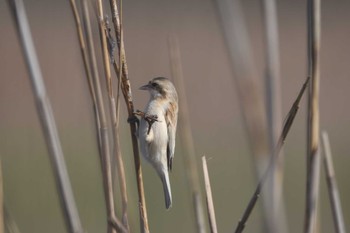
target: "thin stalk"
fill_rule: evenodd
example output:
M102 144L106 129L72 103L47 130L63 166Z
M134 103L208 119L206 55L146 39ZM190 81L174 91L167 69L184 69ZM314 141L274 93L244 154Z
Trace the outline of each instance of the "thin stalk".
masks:
M277 144L279 131L281 133L282 122L281 95L279 51L278 21L277 17L276 0L262 0L262 9L265 31L265 52L266 56L265 79L265 90L267 110L268 132L270 149L271 153L275 144ZM280 155L273 166L273 172L271 172L264 197L266 205L264 209L266 210L268 232L287 232L287 228L282 188L283 182L283 156Z
M259 182L256 188L254 193L251 198L236 228L235 233L241 233L244 229L247 221L260 195L262 188L266 182L267 178L272 171L273 166L274 162L278 157L283 146L286 138L293 123L297 113L299 109L299 105L302 97L309 82L310 77L308 77L302 87L297 97L288 113L281 133L277 144L274 149L272 154L267 168L261 177Z
M210 229L211 233L217 233L217 227L215 213L214 205L213 200L209 175L206 158L205 156L202 156L202 164L204 177L206 194L207 209L208 213Z
M253 62L254 61L249 41L250 41L240 1L236 0L216 0L218 8L219 15L221 18L222 26L232 64L232 69L235 73L234 78L237 88L244 121L249 136L253 157L258 164L258 158L264 158L269 155L268 151L266 118L262 98L261 99L262 94L257 82L257 76Z
M130 230L128 218L127 208L128 206L127 191L125 173L124 162L121 153L120 149L119 130L119 119L118 114L116 111L114 115L113 113L113 129L114 141L115 145L114 145L116 161L117 163L117 170L120 190L122 203L122 223L129 233ZM116 104L114 99L113 97L110 107L114 109L118 109L118 103Z
M118 169L118 172L120 188L122 201L122 221L124 225L129 231L129 227L127 211L127 202L126 181L124 169L124 163L121 155L120 146L119 135L119 131L120 103L120 98L121 82L121 78L118 78L117 82L117 92L116 103L115 107L116 111L114 122L115 122L115 133L116 157ZM123 62L121 50L119 50L119 58L120 66L118 67L122 67L122 60ZM121 9L120 19L121 29L122 27L122 0L120 1ZM123 30L120 30L121 45L123 42ZM122 75L122 70L119 70L119 77L123 76Z
M336 233L344 233L346 232L343 214L341 206L340 196L336 179L331 150L328 134L327 132L323 131L322 134L323 153L325 173L327 181L327 186L331 205L333 217L335 228Z
M82 56L88 84L89 88L90 95L92 99L95 119L95 127L97 132L99 132L100 124L98 116L98 112L96 100L96 95L94 90L93 85L92 77L90 68L89 63L88 53L84 36L84 32L82 26L80 16L76 5L76 1L74 0L70 0L70 2L76 26L77 32L78 37ZM99 133L97 133L98 147L99 150L101 150L101 137Z
M240 0L215 0L218 10L218 14L221 21L222 29L230 59L235 85L237 90L240 108L245 128L247 132L249 145L255 168L256 179L259 180L266 168L272 149L269 144L268 135L268 129L266 117L266 112L263 99L263 93L260 87L259 78L257 73L249 35L243 10ZM271 218L271 202L267 192L263 192L263 217L265 230L270 231L272 227Z
M116 160L117 169L119 181L120 190L122 198L122 222L125 229L129 231L128 217L127 212L127 197L125 175L124 163L123 161L120 150L119 133L119 129L117 121L117 112L120 109L117 109L112 83L110 68L110 63L111 59L110 54L108 50L107 43L108 38L106 33L108 29L104 20L103 15L103 8L102 1L98 0L98 13L100 34L101 44L103 55L103 61L104 67L107 86L110 108L110 113L112 121L113 126L114 152ZM112 217L115 218L115 216Z
M171 66L172 76L177 87L180 102L182 106L179 115L179 120L181 123L181 127L179 128L180 138L184 147L186 152L184 158L185 167L187 175L188 184L191 191L192 198L195 212L197 232L201 233L206 232L205 222L204 217L204 210L200 186L200 181L198 175L198 171L193 139L189 117L189 111L185 89L182 70L181 62L181 58L179 48L176 38L170 38L168 46L169 50L170 60Z
M114 97L112 85L109 56L109 52L107 46L107 38L104 19L103 16L103 6L101 0L97 0L97 14L99 29L102 52L103 62L104 71L106 79L106 83L108 95L110 107L109 110L110 110L111 118L114 119L115 112L114 109ZM105 161L104 167L106 174L108 194L106 195L107 203L108 219L116 219L115 208L114 194L113 190L112 171L111 157L107 158L104 158L108 161ZM116 229L109 229L108 232L117 233Z
M92 73L93 85L96 95L96 100L98 112L100 123L100 127L99 131L101 136L101 147L100 154L102 173L107 215L108 219L108 223L107 232L110 233L116 232L115 226L117 226L118 230L124 232L125 230L120 222L115 215L113 191L111 169L111 158L110 151L109 138L107 128L107 122L100 81L97 66L95 51L92 33L87 0L82 0L83 14L83 20L86 31L87 45L88 50L89 54L89 62L91 69ZM100 8L99 11L99 24L104 24L103 20L100 16L103 14ZM102 25L102 29L100 28L100 34L102 30L104 36L104 29ZM104 54L104 60L106 57ZM106 73L109 72L105 70ZM103 43L103 40L100 42Z
M117 41L117 45L120 52L121 62L122 66L120 68L123 75L118 77L121 81L120 85L126 104L128 112L128 117L134 117L134 107L132 98L132 94L130 84L125 53L124 44L121 37L122 33L120 19L118 11L117 4L116 0L110 0L110 5L112 13L112 18L116 35ZM134 161L137 183L139 203L140 227L140 232L145 233L149 233L149 229L146 204L144 189L143 184L142 168L141 167L139 151L137 137L136 138L137 133L136 122L130 122L130 127L134 156ZM117 65L114 61L114 67L117 74L119 74Z
M28 70L37 109L44 135L54 171L55 179L64 214L64 218L66 222L66 226L69 232L74 233L82 233L83 231L75 201L65 162L63 153L60 142L54 117L49 99L46 90L33 42L24 5L22 0L8 0L11 11L16 27L19 38L23 51Z
M94 104L96 101L96 97L95 92L93 88L93 84L89 64L88 51L87 53L86 43L84 38L84 34L81 22L79 13L76 5L76 1L74 0L70 0L70 2L76 26L81 52L83 59L84 66L88 83L89 87L89 90L92 97Z
M307 11L308 19L308 72L311 79L311 84L309 88L308 110L307 149L307 167L306 198L304 228L304 233L314 233L316 228L317 216L317 207L319 192L320 155L319 150L319 91L320 69L320 49L321 27L320 15L321 11L320 0L308 0L308 7Z

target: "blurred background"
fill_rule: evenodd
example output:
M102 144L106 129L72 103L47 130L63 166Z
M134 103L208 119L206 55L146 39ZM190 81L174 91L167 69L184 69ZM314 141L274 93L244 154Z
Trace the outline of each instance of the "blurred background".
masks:
M230 63L215 5L212 0L152 0L148 1L131 0L123 2L124 39L135 108L142 110L149 98L147 93L137 90L141 86L155 76L171 77L167 39L171 33L178 37L192 131L198 162L203 155L207 156L219 232L232 232L245 208L255 187L254 168L241 113ZM106 219L99 159L96 141L92 104L90 98L71 9L68 1L47 1L26 0L25 4L44 79L52 105L74 192L83 226L87 233L106 232ZM22 232L31 233L46 232L55 233L66 231L63 220L47 151L37 115L27 71L13 22L6 1L0 1L0 149L4 184L5 204ZM321 128L329 132L346 226L350 230L350 185L348 180L350 159L348 149L350 126L349 93L350 27L349 0L322 1L322 38L320 104ZM307 75L306 2L301 0L277 0L280 45L283 116L287 113ZM184 167L185 154L178 139L171 179L173 198L173 206L169 211L165 210L161 183L152 168L142 160L148 215L151 232L195 232L194 215ZM306 145L306 102L304 97L301 108L284 147L285 155L284 197L288 224L290 232L301 232L303 227L305 197ZM133 158L124 102L122 102L121 135L122 149L126 170L129 200L129 216L132 232L139 232L136 185ZM245 0L243 4L261 85L264 78L264 36L263 32L261 2L256 0ZM333 232L334 229L323 170L321 174L320 217L320 232ZM259 203L247 225L245 232L263 232L261 205ZM91 14L94 25L96 48L101 51L95 14Z

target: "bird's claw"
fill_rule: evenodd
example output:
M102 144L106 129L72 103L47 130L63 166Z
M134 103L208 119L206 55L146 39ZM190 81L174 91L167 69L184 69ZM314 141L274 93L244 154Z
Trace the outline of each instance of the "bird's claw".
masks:
M147 136L150 133L151 127L152 126L154 122L158 121L158 116L156 115L150 115L139 110L136 110L136 112L134 112L134 114L139 116L144 119L148 123L149 127L148 126Z
M145 114L144 118L148 123L149 127L148 128L147 135L149 134L152 126L154 122L158 121L158 116L156 115L149 115Z
M137 137L137 134L139 127L140 122L136 115L135 116L135 112L132 116L128 117L127 122L130 124L136 124L136 128L134 133Z
M130 123L134 123L139 124L139 120L136 115L131 115L133 116L128 117L127 122Z

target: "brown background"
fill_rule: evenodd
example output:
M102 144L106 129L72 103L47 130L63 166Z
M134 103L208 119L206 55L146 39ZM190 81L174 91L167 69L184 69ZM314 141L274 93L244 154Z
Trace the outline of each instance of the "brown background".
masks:
M216 210L219 232L232 232L254 188L254 175L246 134L238 105L230 64L213 2L209 0L124 1L124 35L130 76L136 108L142 109L149 97L137 88L156 75L170 77L169 55L166 41L170 34L176 34L179 40L191 121L197 157L207 155ZM25 4L42 71L57 123L81 218L86 232L105 232L105 217L102 187L93 121L93 114L71 10L68 1L44 1L26 0ZM6 1L0 1L0 148L4 179L5 203L23 232L61 232L65 231L46 149L39 125L27 72ZM321 109L321 128L329 132L333 152L346 225L350 229L349 146L349 70L350 48L349 1L334 0L322 2ZM289 1L278 1L278 10L281 62L281 72L283 115L287 113L306 75L306 1ZM148 164L143 163L146 196L151 232L194 232L193 214L183 164L184 155L178 142L171 180L174 200L171 211L165 211L162 189L158 178ZM305 139L306 129L305 100L303 100L301 109L285 146L285 176L284 191L290 232L301 232L303 224L305 189ZM263 32L260 1L247 0L243 2L260 80L263 81L264 61ZM133 162L123 102L122 131L123 154L125 159L129 191L130 213L133 233L138 231L137 200ZM333 226L323 172L321 173L320 226L323 232L333 232ZM261 210L257 209L250 220L245 232L262 232ZM94 32L96 36L96 49L100 46L96 25L94 23Z

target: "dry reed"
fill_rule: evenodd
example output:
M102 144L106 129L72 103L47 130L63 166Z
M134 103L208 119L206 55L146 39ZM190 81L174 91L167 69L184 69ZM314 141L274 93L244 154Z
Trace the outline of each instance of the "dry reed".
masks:
M320 0L308 0L308 7L307 11L308 19L308 73L311 78L309 90L308 106L307 139L307 162L306 201L305 208L304 231L306 233L314 233L316 229L317 215L317 207L319 191L320 162L319 141L319 90L320 68L320 49L321 27L320 15L321 13Z
M107 45L108 41L107 32L108 34L108 29L104 20L103 13L103 8L102 1L98 0L97 9L98 7L99 28L101 44L103 56L103 60L104 68L106 79L108 96L109 100L110 108L109 107L113 126L114 150L115 155L117 164L117 169L122 199L122 221L125 229L123 230L129 232L129 228L127 212L127 200L126 185L124 168L124 164L123 160L121 156L119 138L119 130L117 120L117 108L115 100L114 93L111 76L110 66L110 62L112 59L112 55L109 50ZM116 219L115 212L113 217L111 216L112 219ZM111 200L113 204L115 200Z
M96 96L96 101L98 112L98 118L100 122L100 126L99 131L101 139L101 146L100 155L101 165L103 180L103 185L105 198L108 223L107 232L116 232L116 228L122 232L126 231L122 224L116 216L115 212L112 179L111 164L111 160L107 120L103 99L99 75L97 65L94 45L91 27L90 17L87 0L82 0L83 23L84 23L86 35L87 45L89 56L89 61L92 77L93 82L93 86ZM101 43L104 43L104 22L102 16L102 8L99 6L98 12L99 26L101 37ZM107 76L108 71L105 70ZM104 54L104 60L106 57Z
M235 233L239 233L243 231L245 227L247 221L260 195L262 187L265 183L268 176L272 169L274 162L278 157L286 138L293 123L299 108L300 101L310 80L310 77L308 77L302 87L288 114L278 141L276 145L270 158L270 161L267 168L261 177L259 182L256 188L254 193L251 198L236 228Z
M341 206L340 196L336 179L331 150L328 134L327 132L323 131L322 134L323 156L324 165L328 191L330 200L335 228L335 232L338 233L344 233L346 232L343 214Z
M91 97L92 97L93 103L96 103L96 97L95 92L93 86L91 71L89 65L89 61L88 54L85 41L83 28L82 26L80 17L75 0L70 0L70 2L74 19L76 26L79 42L85 70L88 84Z
M118 79L117 80L117 86L116 103L113 95L113 99L112 97L113 102L111 108L115 109L114 113L112 117L113 124L114 146L117 165L117 169L119 181L119 186L121 194L122 206L122 222L126 229L130 231L128 216L127 210L128 202L127 195L126 180L125 175L124 162L122 157L120 148L119 131L120 104L121 79L118 77L121 77L121 70L119 70L119 75L117 75ZM119 53L119 59L120 63L119 67L121 67L122 57L120 50ZM121 6L121 10L120 21L122 21L122 1L120 1ZM122 39L122 29L120 32ZM108 27L108 33L110 30ZM109 39L112 36L110 35ZM112 56L111 59L112 61Z
M261 6L264 23L265 33L265 88L267 115L269 144L270 151L271 153L277 142L282 125L282 104L280 68L279 45L277 10L276 1L274 0L261 0ZM269 176L265 191L265 194L267 206L265 207L268 215L267 220L268 232L287 232L287 227L284 204L283 197L283 155L281 155L274 161L273 170ZM282 154L283 151L279 152Z
M118 132L116 116L114 104L115 102L113 95L113 90L111 93L111 89L110 74L109 76L109 80L107 80L108 89L110 100L110 104L111 116L113 123L113 127L114 149L116 157L117 164L117 168L122 200L122 220L124 227L127 232L129 228L127 216L127 208L126 187L124 167L122 158L120 154ZM94 110L95 116L95 123L97 131L99 149L101 154L101 137L99 132L100 126L99 118L96 100L96 96L92 80L90 67L89 64L89 55L87 50L84 36L84 32L82 26L81 21L75 0L70 0L71 6L76 24L77 32L81 49L82 56L89 86L90 93L93 103ZM119 222L113 215L112 217L114 221ZM103 31L107 28L103 25ZM113 224L120 227L118 223Z
M82 27L80 16L77 7L76 1L74 0L70 0L70 2L75 23L81 51L82 57L83 59L84 67L89 88L90 95L92 100L95 120L95 127L96 131L99 132L100 125L96 100L96 96L95 91L93 87L92 77L91 70L89 64L89 55L86 46L86 42L85 42L83 26ZM97 133L98 149L101 150L101 137L99 133L98 133Z
M180 53L178 44L177 39L173 37L169 39L168 44L170 59L172 76L177 87L179 98L179 102L181 103L181 107L179 113L179 121L181 122L181 126L179 130L180 137L186 156L184 156L185 169L186 171L189 189L191 190L192 200L193 202L196 221L197 232L201 233L206 232L204 216L204 209L203 207L201 191L196 158L193 139L189 117L189 109L187 103L187 99L186 95L183 75L182 70Z
M218 233L217 228L215 212L213 199L209 175L207 164L207 161L205 156L202 156L202 165L204 177L205 184L206 196L207 209L209 221L210 229L211 233Z
M120 85L124 98L128 112L129 119L130 118L134 117L134 108L131 90L130 83L128 76L128 72L125 52L123 40L122 35L122 29L121 20L119 14L116 0L110 0L110 6L112 13L112 18L115 32L117 40L117 44L120 55L120 62L121 64L118 69L118 64L114 61L114 67L120 81ZM145 233L149 233L149 229L145 196L144 192L142 171L139 152L137 137L136 136L137 132L136 123L134 122L130 122L130 127L132 143L134 155L134 161L136 176L138 193L139 203L140 228L140 232ZM118 75L121 73L123 75Z
M255 168L255 173L257 181L261 177L268 163L270 152L268 136L268 130L266 116L266 111L264 107L263 95L257 73L249 36L243 9L239 0L217 0L216 2L224 36L231 63L231 68L234 75L235 86L237 87L238 99L245 128L247 132L249 145ZM273 223L270 216L272 216L271 199L267 192L263 192L263 216L264 224L267 228L266 231L272 231Z
M70 182L60 142L50 102L47 94L35 49L34 46L24 6L22 0L8 0L11 11L16 27L18 35L23 51L25 60L28 70L37 109L44 136L49 153L53 169L59 196L60 198L68 231L72 233L82 233L83 231Z

